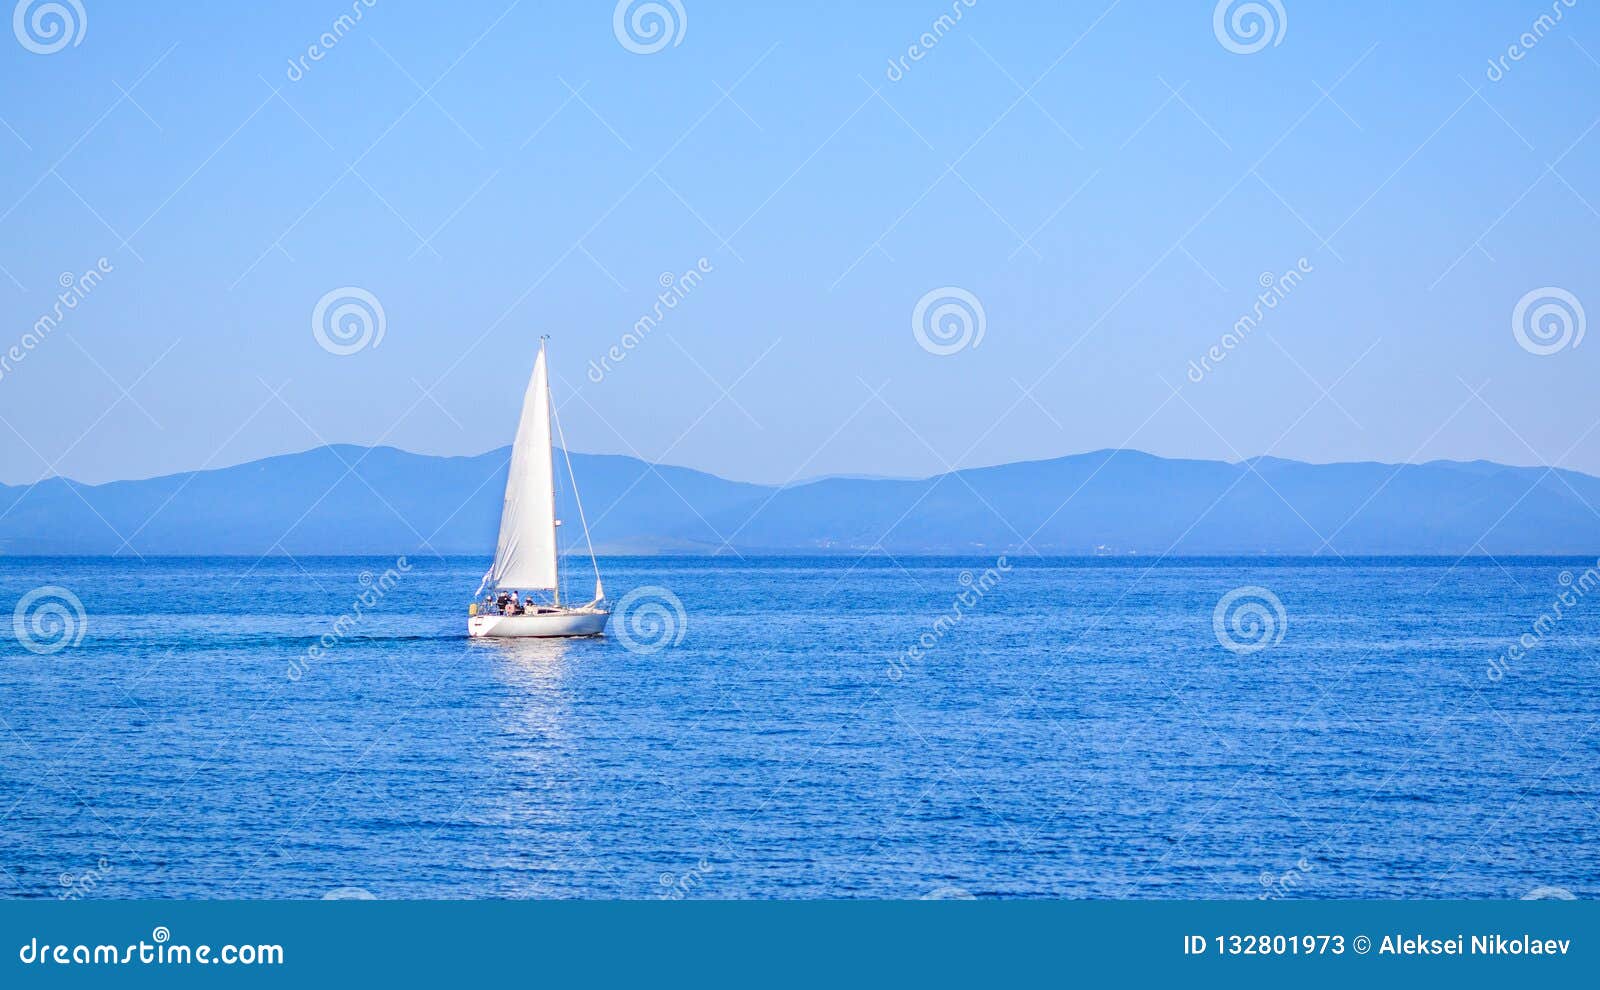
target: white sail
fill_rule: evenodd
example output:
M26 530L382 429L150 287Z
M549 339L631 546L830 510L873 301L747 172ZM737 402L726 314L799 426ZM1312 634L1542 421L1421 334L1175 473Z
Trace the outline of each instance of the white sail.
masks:
M495 558L487 580L498 588L525 590L555 590L557 586L557 550L552 448L550 394L545 352L542 345L527 390L513 447Z

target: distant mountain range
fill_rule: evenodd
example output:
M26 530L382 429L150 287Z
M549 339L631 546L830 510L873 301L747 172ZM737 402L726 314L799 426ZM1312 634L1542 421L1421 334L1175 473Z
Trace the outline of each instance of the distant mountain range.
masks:
M1072 456L959 471L920 480L829 478L783 488L735 482L701 472L612 455L571 455L597 548L607 553L830 552L1112 554L1551 554L1600 552L1600 479L1572 471L1471 462L1309 464L1265 457L1242 463L1162 458L1131 450L1104 450ZM340 444L209 471L96 485L55 478L30 486L0 486L0 554L396 554L431 549L441 553L492 554L510 448L471 457L441 457ZM576 508L562 493L568 538L578 535Z

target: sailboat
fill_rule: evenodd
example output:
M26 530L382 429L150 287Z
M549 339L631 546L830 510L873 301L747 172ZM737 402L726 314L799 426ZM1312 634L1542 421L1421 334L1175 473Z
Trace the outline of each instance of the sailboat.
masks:
M610 614L604 606L604 592L565 441L551 401L545 342L543 337L525 397L512 452L494 561L479 587L469 611L469 637L562 637L602 635ZM557 533L562 524L556 516L553 420L562 450L595 579L594 600L577 608L564 605L561 598L561 565ZM517 593L548 592L549 602L517 602ZM485 600L476 600L487 588L494 589Z

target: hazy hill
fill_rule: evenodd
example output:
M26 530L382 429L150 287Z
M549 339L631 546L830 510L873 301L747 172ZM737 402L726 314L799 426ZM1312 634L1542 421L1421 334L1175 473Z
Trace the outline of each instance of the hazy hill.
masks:
M1042 553L1217 553L1464 554L1592 553L1600 550L1600 479L1574 472L1476 462L1313 464L1267 458L1241 464L1161 458L1134 451L1106 451L967 470L920 480L831 478L781 489L730 481L686 468L653 465L625 456L572 454L589 520L601 552L831 552L881 548L894 553L996 552L1027 547ZM0 489L0 552L14 554L234 554L400 553L429 546L443 553L492 553L509 449L469 457L440 457L341 444L220 469L92 486L61 479ZM563 492L566 534L577 535L577 512Z

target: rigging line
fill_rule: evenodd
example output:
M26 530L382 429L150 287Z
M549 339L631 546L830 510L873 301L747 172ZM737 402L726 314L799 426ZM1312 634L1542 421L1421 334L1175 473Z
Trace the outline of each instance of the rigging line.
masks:
M586 544L594 571L598 588L600 580L598 564L578 490L570 458L570 453L561 424L556 404L552 401L551 408L561 446L571 482L572 493L584 532Z

